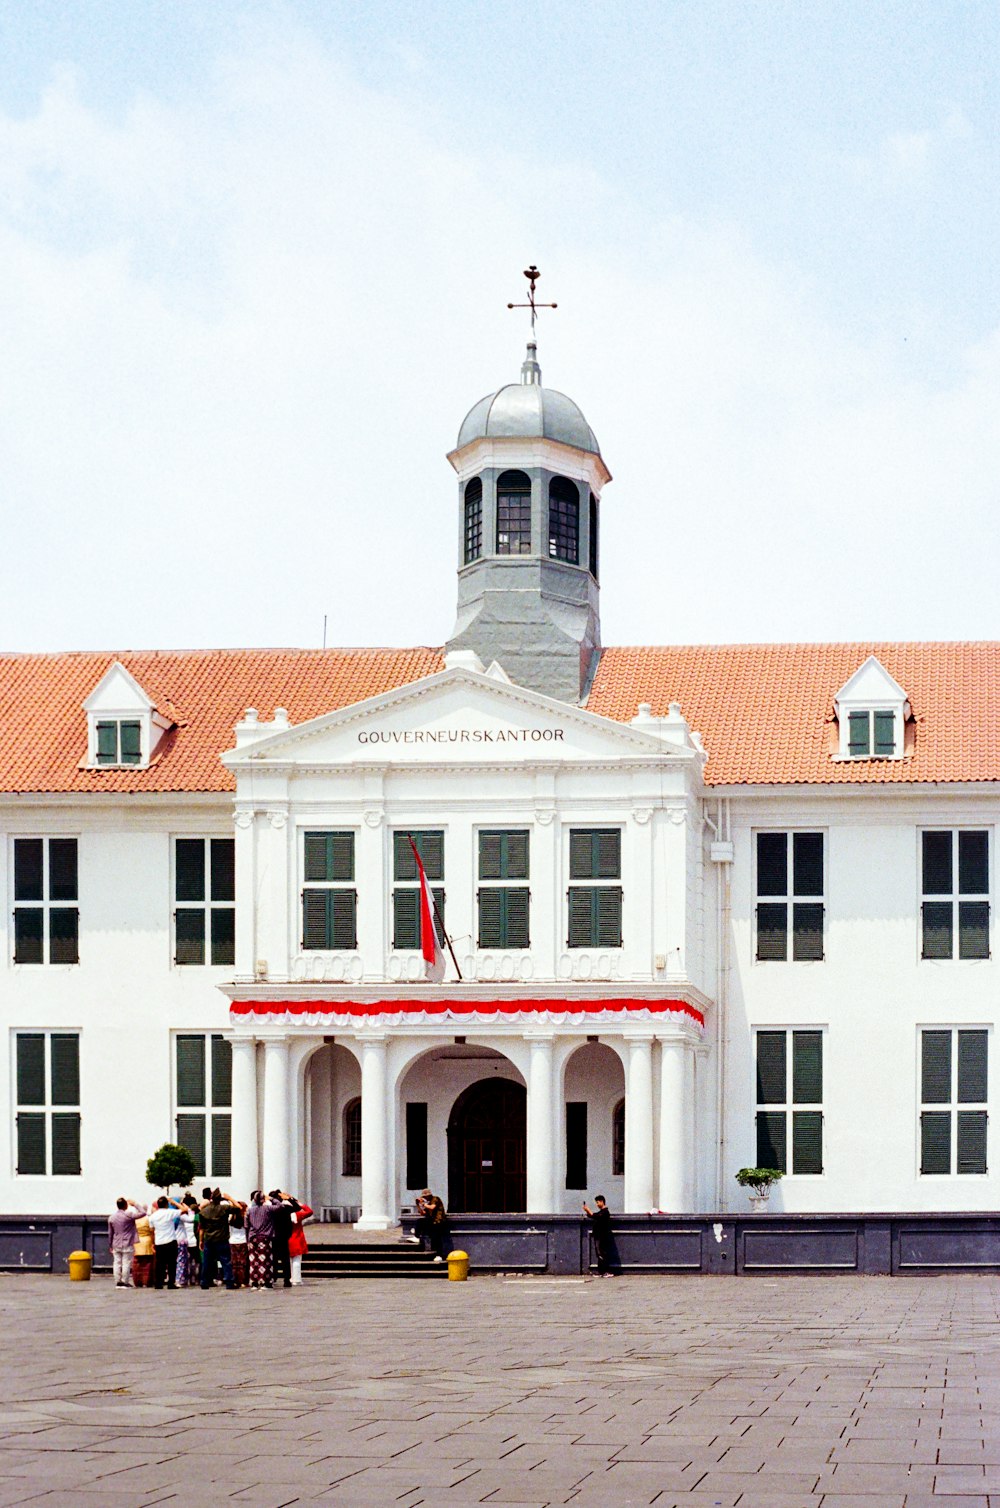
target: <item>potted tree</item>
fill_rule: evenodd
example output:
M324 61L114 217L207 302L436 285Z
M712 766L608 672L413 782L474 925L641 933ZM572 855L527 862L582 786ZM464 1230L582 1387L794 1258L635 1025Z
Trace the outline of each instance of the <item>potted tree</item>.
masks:
M767 1211L771 1185L784 1176L782 1171L774 1168L745 1167L738 1170L735 1177L738 1184L749 1189L751 1210L757 1213L763 1213Z
M196 1170L195 1161L188 1149L176 1144L164 1143L147 1162L146 1175L148 1184L162 1189L168 1193L171 1186L176 1183L183 1187L189 1186L195 1176Z

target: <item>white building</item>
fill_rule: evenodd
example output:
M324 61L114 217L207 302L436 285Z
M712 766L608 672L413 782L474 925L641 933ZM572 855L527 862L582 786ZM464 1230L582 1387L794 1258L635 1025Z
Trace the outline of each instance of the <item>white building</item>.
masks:
M459 478L458 624L447 650L236 651L0 657L0 975L7 1071L0 1078L0 1207L10 1213L90 1213L141 1187L146 1158L165 1139L189 1144L205 1179L237 1190L292 1184L314 1205L360 1206L365 1226L383 1229L427 1182L456 1210L566 1212L599 1189L618 1210L706 1211L744 1204L732 1176L744 1164L785 1167L774 1203L789 1211L995 1209L1000 1198L989 1112L998 979L993 953L994 817L1000 762L998 644L778 645L602 649L598 608L599 497L609 477L591 429L570 399L544 388L532 345L520 380L472 408L450 459ZM440 984L423 977L411 835L420 849L456 959Z

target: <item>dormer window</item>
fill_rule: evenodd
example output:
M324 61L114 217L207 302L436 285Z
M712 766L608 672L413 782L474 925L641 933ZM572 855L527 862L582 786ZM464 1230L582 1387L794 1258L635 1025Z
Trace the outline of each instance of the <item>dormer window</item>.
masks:
M912 714L907 694L873 654L861 665L835 697L835 708L839 732L834 759L848 760L897 759L904 756L906 721Z
M137 765L141 763L141 725L139 721L99 720L96 724L96 763L101 766L112 765Z

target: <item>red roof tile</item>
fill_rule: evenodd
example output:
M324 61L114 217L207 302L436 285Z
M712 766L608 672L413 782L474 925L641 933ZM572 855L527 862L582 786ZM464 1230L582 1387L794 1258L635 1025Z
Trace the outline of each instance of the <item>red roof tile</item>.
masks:
M604 650L587 705L589 711L624 722L634 717L639 703L650 702L654 715L666 715L670 702L678 702L690 727L701 733L709 756L705 778L711 785L791 783L869 784L1000 780L1000 642L781 644L614 648ZM908 693L914 718L904 759L837 762L829 757L836 745L833 698L872 653Z

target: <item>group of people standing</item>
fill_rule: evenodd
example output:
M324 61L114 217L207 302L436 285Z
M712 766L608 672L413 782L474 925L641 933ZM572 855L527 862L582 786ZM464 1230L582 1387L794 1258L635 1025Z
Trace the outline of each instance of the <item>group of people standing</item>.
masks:
M272 1289L277 1279L286 1287L302 1285L301 1266L307 1247L304 1225L314 1215L311 1208L284 1190L253 1191L249 1204L217 1189L203 1188L200 1202L189 1190L178 1199L160 1196L152 1208L120 1196L107 1225L116 1287L211 1288L218 1278L229 1289Z

